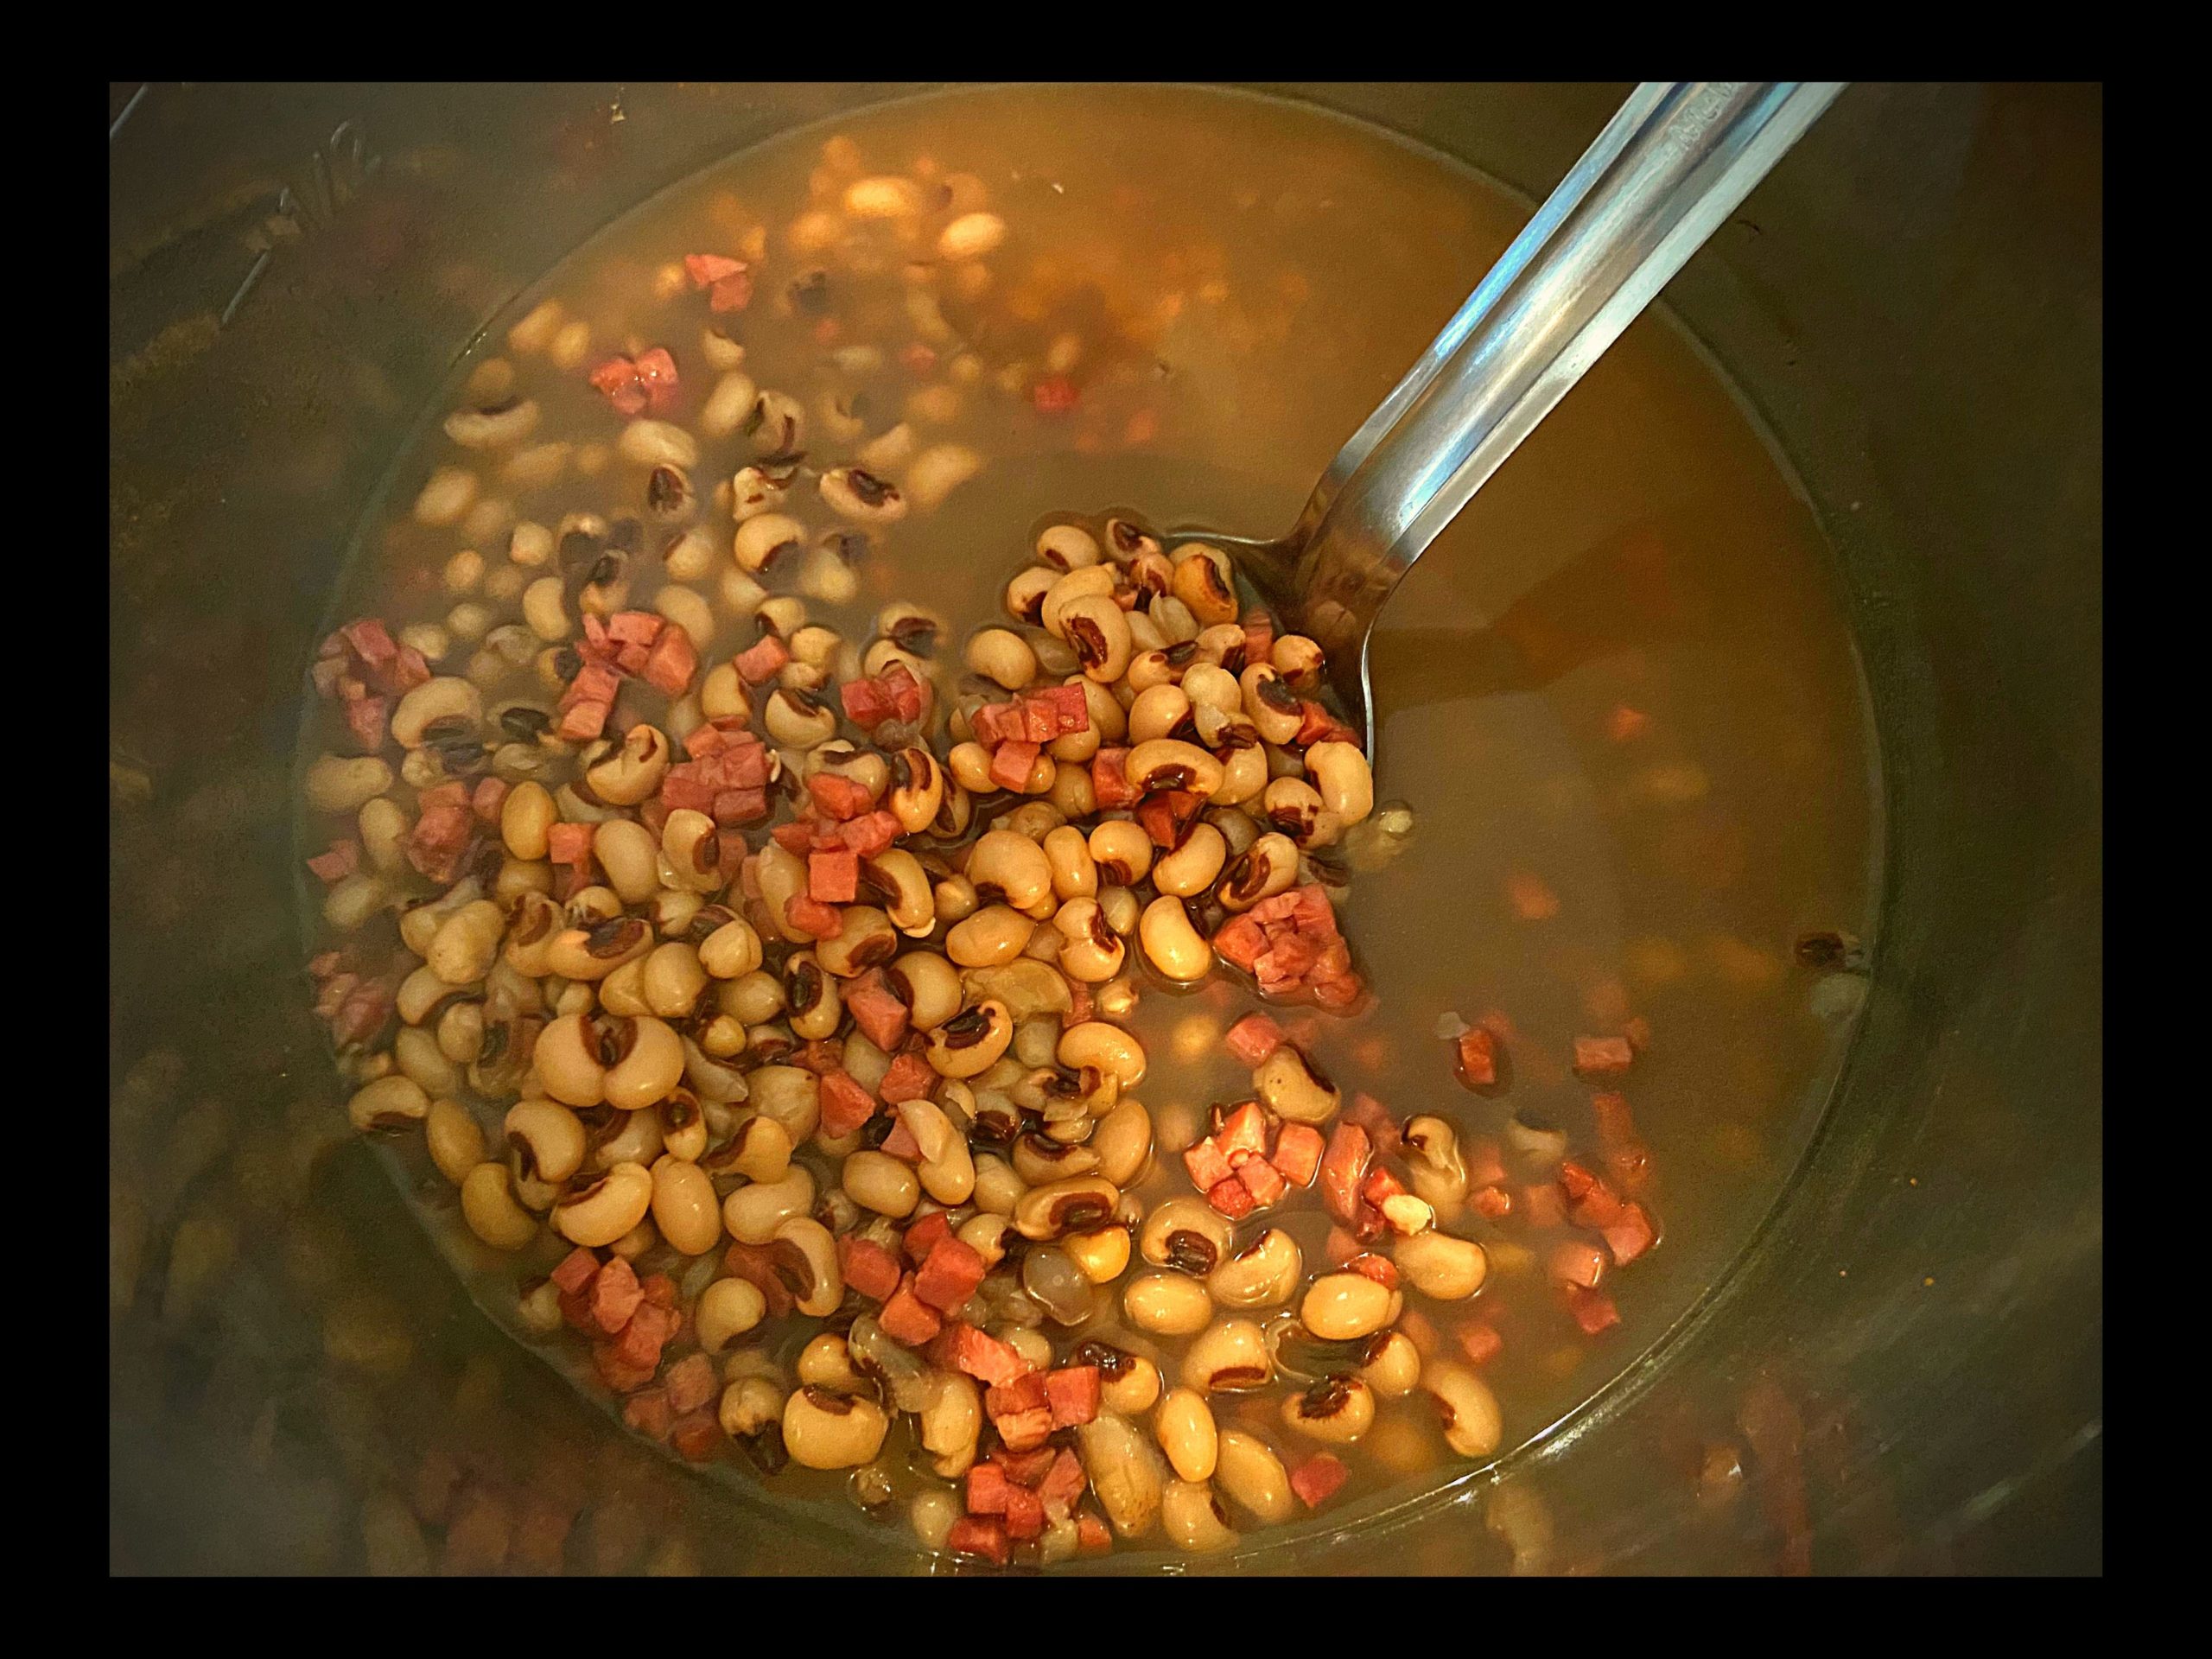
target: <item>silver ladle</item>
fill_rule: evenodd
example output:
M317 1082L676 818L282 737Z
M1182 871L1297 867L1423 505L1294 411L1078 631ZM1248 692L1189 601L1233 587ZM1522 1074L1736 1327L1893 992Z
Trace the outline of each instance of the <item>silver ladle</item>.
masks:
M1338 453L1288 536L1264 543L1207 535L1230 554L1289 627L1313 638L1325 650L1331 682L1371 757L1376 734L1367 661L1373 624L1393 591L1428 544L1842 91L1844 83L1645 83L1637 88L1403 378Z

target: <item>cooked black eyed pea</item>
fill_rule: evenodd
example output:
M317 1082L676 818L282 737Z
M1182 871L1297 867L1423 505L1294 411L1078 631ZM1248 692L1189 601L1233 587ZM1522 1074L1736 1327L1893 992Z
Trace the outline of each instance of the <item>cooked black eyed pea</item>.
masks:
M1014 1023L1005 1003L988 999L976 1006L943 1022L929 1032L925 1055L931 1067L942 1077L964 1079L979 1075L998 1061L1010 1044Z
M822 1319L835 1312L843 1299L844 1286L832 1234L820 1223L804 1216L787 1219L777 1228L770 1243L778 1274L791 1288L798 1313Z
M1248 665L1239 677L1243 711L1261 737L1271 745L1286 746L1294 741L1304 722L1303 700L1272 664L1257 663Z
M1423 1114L1407 1122L1400 1138L1409 1163L1414 1192L1446 1218L1460 1212L1468 1185L1468 1173L1452 1127L1441 1117Z
M1007 690L1020 690L1036 679L1039 671L1037 656L1027 640L1008 628L993 627L979 631L969 642L963 658L969 670L992 681Z
M587 766L585 778L594 794L601 801L612 805L633 806L657 791L671 762L671 750L669 740L657 727L640 722L631 727L620 747L611 747L605 757Z
M471 984L482 979L497 959L507 921L501 906L486 899L460 906L440 923L425 954L426 962L435 974L448 985Z
M718 1201L710 1177L697 1164L665 1154L652 1166L651 1213L662 1238L681 1255L702 1255L720 1242L722 1231Z
M945 765L952 781L963 789L979 794L991 792L998 787L990 776L991 753L979 743L964 741L954 745L946 755Z
M875 1150L860 1150L848 1155L842 1168L841 1185L844 1192L861 1206L898 1220L912 1214L920 1197L920 1185L915 1170L900 1160Z
M730 1382L718 1402L717 1418L725 1433L740 1440L750 1440L779 1421L785 1408L785 1391L772 1376L749 1371Z
M1171 591L1204 626L1235 621L1241 612L1235 589L1233 570L1226 553L1204 543L1189 543L1178 548L1173 556Z
M1210 798L1219 806L1236 805L1258 799L1268 780L1270 765L1268 752L1255 740L1230 749L1224 764L1223 781ZM1242 736L1250 735L1249 728L1233 723L1225 728L1222 741L1234 743Z
M1145 877L1151 867L1154 851L1150 838L1141 827L1128 820L1108 820L1092 828L1087 845L1102 883L1129 887Z
M1081 1457L1094 1491L1117 1535L1125 1539L1142 1538L1157 1524L1166 1473L1150 1439L1125 1420L1109 1410L1076 1430Z
M1055 969L1041 960L1024 958L997 966L970 969L961 976L967 995L976 999L993 998L1004 1003L1016 1021L1044 1014L1063 1014L1073 1006L1067 980ZM1067 1062L1063 1055L1062 1061L1079 1071L1081 1062Z
M1039 533L1034 546L1036 557L1046 565L1061 572L1097 564L1103 555L1096 540L1078 524L1065 524L1050 526Z
M1318 849L1333 842L1342 828L1341 821L1326 809L1319 791L1301 778L1283 777L1272 779L1263 791L1261 802L1262 816L1302 849Z
M1306 692L1319 688L1326 659L1321 647L1309 637L1297 634L1285 634L1275 639L1269 656L1273 666L1296 689Z
M1224 774L1222 763L1205 749L1178 739L1154 739L1132 747L1123 765L1128 785L1142 794L1170 790L1188 791L1210 797L1220 787Z
M484 1160L485 1137L480 1122L469 1109L454 1100L442 1099L431 1103L425 1121L425 1145L434 1165L448 1182L458 1187L474 1166Z
M1191 1343L1183 1357L1180 1376L1185 1386L1201 1394L1241 1392L1262 1388L1274 1378L1274 1362L1263 1330L1257 1322L1244 1318L1217 1320Z
M947 1478L958 1478L972 1465L982 1423L982 1401L975 1381L957 1371L937 1371L928 1376L928 1393L917 1416L922 1446L931 1457L936 1472Z
M1133 557L1124 569L1127 581L1138 594L1147 600L1167 594L1173 583L1173 563L1163 553L1147 550Z
M950 927L944 940L945 953L953 963L966 969L1007 963L1021 955L1036 930L1037 922L1019 911L1003 904L991 904Z
M1205 977L1213 966L1213 947L1192 923L1183 899L1164 893L1144 908L1137 931L1147 961L1166 978L1186 984Z
M1376 1405L1372 1389L1356 1377L1335 1374L1319 1380L1305 1390L1285 1398L1281 1413L1287 1427L1328 1444L1348 1444L1359 1439L1373 1423Z
M601 979L623 964L646 953L654 942L651 926L641 918L616 916L588 926L569 926L553 934L545 949L543 972L582 984Z
M1216 1553L1235 1548L1241 1541L1237 1533L1229 1526L1226 1515L1210 1484L1171 1480L1163 1490L1160 1514L1163 1533L1176 1548L1194 1554Z
M1053 871L1048 855L1035 839L1010 830L1000 828L985 832L969 850L963 871L982 900L997 899L1025 914L1053 893Z
M1410 1392L1417 1383L1422 1367L1421 1357L1413 1342L1402 1331L1382 1332L1368 1340L1357 1376L1382 1399L1396 1399Z
M587 1168L601 1173L624 1161L635 1162L648 1167L664 1149L660 1118L654 1111L609 1115L612 1120L592 1135Z
M898 819L904 833L917 834L928 830L944 803L944 780L943 771L926 748L911 746L899 750L891 758L891 786L886 804Z
M826 974L813 951L798 951L786 959L783 977L791 1030L798 1039L811 1041L832 1036L843 1019L842 994L835 980Z
M948 778L938 811L929 826L929 832L942 841L955 841L965 835L972 819L974 804L970 792L956 780ZM940 899L940 913L942 917L944 905Z
M855 1368L850 1346L845 1336L833 1332L823 1332L810 1339L802 1351L793 1368L798 1383L857 1395L866 1390L868 1384Z
M566 1181L582 1166L588 1147L585 1127L572 1110L551 1099L538 1098L519 1101L506 1112L502 1128L510 1147L517 1155L518 1170L525 1178L556 1184Z
M772 741L787 748L807 750L835 735L839 715L825 702L807 692L782 686L768 697L761 714L762 725Z
M1087 818L1096 811L1096 787L1087 767L1081 765L1061 765L1057 763L1066 759L1048 749L1047 755L1055 760L1057 769L1046 799L1068 818Z
M1187 722L1191 714L1191 700L1178 683L1165 681L1139 692L1127 712L1127 735L1131 745L1166 739Z
M749 1027L768 1024L784 1012L785 1001L782 982L778 976L757 967L720 984L715 996L722 1014ZM702 966L706 965L707 948L701 946Z
M505 1164L487 1161L469 1171L461 1185L461 1202L463 1217L471 1231L487 1246L503 1251L518 1251L528 1246L537 1236L539 1223L518 1200L512 1175Z
M1296 1510L1296 1500L1281 1461L1264 1442L1250 1433L1237 1429L1223 1429L1219 1434L1213 1485L1228 1499L1262 1524L1278 1524L1290 1518Z
M815 953L823 968L836 978L851 978L888 963L896 956L900 940L891 918L884 911L873 906L853 904L842 907L840 933L817 945Z
M1119 974L1126 958L1126 945L1109 926L1097 900L1089 898L1076 898L1059 906L1052 922L1060 939L1055 957L1062 971L1070 978L1085 983L1102 983Z
M709 1158L715 1168L734 1172L757 1185L772 1185L784 1179L790 1172L793 1142L784 1125L773 1118L755 1115L738 1124L727 1147Z
M811 944L813 937L785 920L788 899L805 891L808 879L805 861L772 840L757 855L756 874L765 909L784 938L797 944Z
M1198 1277L1205 1277L1230 1255L1234 1237L1231 1224L1202 1199L1185 1194L1169 1198L1153 1207L1147 1216L1139 1237L1139 1250L1146 1262Z
M854 1469L872 1460L880 1449L889 1425L883 1410L871 1400L810 1385L797 1389L785 1403L781 1422L783 1443L793 1460L805 1467L819 1470Z
M1065 615L1069 607L1085 600L1110 598L1115 588L1114 574L1104 567L1082 568L1058 577L1046 591L1036 618L1053 638L1065 640Z
M532 1069L546 1096L568 1105L580 1108L599 1105L604 1098L606 1069L599 1058L599 1037L582 1014L556 1017L540 1033L532 1053Z
M1170 660L1166 649L1154 648L1134 652L1122 683L1123 689L1132 700L1159 685L1174 683L1178 671Z
M963 875L952 875L938 880L932 888L932 900L938 921L949 927L971 916L977 907L978 903L973 887Z
M1495 1452L1502 1439L1502 1419L1497 1400L1487 1384L1472 1372L1446 1361L1424 1366L1419 1384L1434 1406L1449 1447L1463 1458L1485 1458Z
M1132 1253L1128 1229L1116 1224L1071 1233L1060 1241L1060 1248L1079 1272L1093 1285L1104 1286L1116 1281L1128 1267Z
M1473 1241L1433 1230L1424 1230L1398 1240L1392 1249L1392 1259L1408 1284L1421 1294L1440 1300L1464 1300L1477 1294L1487 1277L1487 1256L1482 1246Z
M1351 743L1327 740L1310 745L1304 757L1306 772L1320 793L1325 810L1336 815L1345 829L1363 820L1373 810L1373 780L1370 763L1359 749Z
M733 554L739 569L750 575L758 575L785 552L801 546L806 538L805 527L797 519L779 512L761 512L747 518L739 524L733 542Z
M1217 658L1193 663L1185 671L1180 683L1194 711L1202 707L1216 709L1223 715L1241 715L1243 706L1242 687L1235 677L1221 667Z
M700 712L707 720L734 719L750 722L753 712L750 696L733 663L725 662L709 670L702 681L698 695Z
M1058 610L1057 632L1074 651L1080 670L1089 679L1102 684L1110 684L1121 678L1128 664L1132 648L1132 620L1109 594L1092 594L1075 598Z
M458 1093L465 1084L461 1070L440 1050L434 1033L419 1027L403 1028L393 1039L392 1054L401 1073L413 1080L434 1097Z
M1226 869L1215 892L1224 909L1234 914L1289 888L1296 880L1299 854L1295 844L1281 833L1271 831L1257 837Z
M1124 1191L1134 1186L1149 1166L1154 1141L1153 1125L1147 1107L1133 1097L1123 1097L1098 1120L1088 1145L1098 1158L1098 1173Z
M1322 1340L1349 1340L1368 1337L1383 1328L1394 1317L1394 1293L1381 1284L1356 1272L1336 1272L1320 1275L1308 1289L1300 1305L1300 1318L1306 1329Z
M650 1014L653 1011L645 999L643 986L645 958L637 958L626 963L599 982L598 1000L600 1008L609 1014L626 1017Z
M501 802L500 822L502 840L508 852L517 858L530 861L547 857L550 830L558 817L550 793L539 783L525 780L512 788Z
M910 951L895 959L887 972L886 982L907 1007L910 1025L916 1030L928 1033L960 1012L963 996L959 974L944 957L931 951Z
M646 1219L653 1195L653 1179L649 1170L633 1161L616 1164L595 1181L569 1193L555 1205L550 1217L555 1229L572 1243L594 1248L613 1245Z
M1012 1161L1017 1173L1033 1187L1096 1173L1099 1160L1096 1153L1089 1145L1061 1143L1043 1134L1030 1132L1016 1136L1012 1147Z
M404 1024L419 1026L429 1020L454 993L454 988L447 984L426 964L416 968L402 982L395 996L394 1008Z
M698 945L698 963L711 977L733 982L758 970L762 960L762 944L753 927L743 918L734 918L719 926Z
M933 931L937 920L933 896L926 871L914 854L894 847L861 861L858 878L863 888L883 901L883 911L893 927L910 938L925 938Z
M988 1267L996 1267L1006 1259L1007 1237L1014 1230L1007 1215L982 1211L960 1225L954 1235L977 1253Z
M1153 869L1154 882L1161 893L1189 898L1204 892L1221 872L1226 857L1226 842L1220 830L1210 823L1198 822L1190 826L1179 845L1159 857Z
M905 517L909 507L906 498L893 485L857 467L839 467L823 473L819 486L823 499L839 516L858 523L881 524L894 522Z
M1341 1093L1317 1067L1293 1045L1284 1044L1274 1050L1252 1073L1255 1091L1265 1104L1279 1116L1295 1122L1315 1126L1328 1122L1338 1111Z
M1071 1027L1062 1035L1056 1054L1060 1065L1079 1070L1089 1065L1113 1074L1124 1088L1134 1088L1146 1075L1146 1055L1142 1045L1130 1033L1104 1021L1088 1020Z
M1017 574L1008 583L1003 594L1003 606L1009 615L1019 620L1036 625L1041 621L1042 607L1049 593L1065 573L1048 567L1033 566Z
M613 1039L620 1053L604 1074L603 1093L606 1103L625 1111L639 1110L662 1101L683 1079L685 1062L681 1039L668 1024L647 1014L626 1020Z
M379 1078L357 1091L348 1102L348 1118L355 1128L364 1132L386 1132L410 1127L423 1121L430 1110L429 1096L410 1077L394 1075Z
M1132 1326L1148 1334L1166 1337L1191 1336L1204 1329L1212 1316L1212 1304L1202 1282L1178 1272L1164 1271L1139 1274L1126 1282L1122 1300L1123 1315Z
M1093 1229L1113 1216L1121 1194L1110 1183L1092 1175L1052 1181L1022 1192L1015 1201L1012 1219L1022 1236L1036 1241L1055 1241L1069 1232Z
M664 1020L677 1020L689 1015L710 982L696 948L686 942L672 940L658 946L642 960L639 969L640 990L649 1011Z
M1177 1476L1184 1481L1202 1482L1212 1477L1217 1455L1217 1428L1204 1395L1188 1386L1168 1389L1154 1414L1154 1435Z
M695 1314L696 1335L702 1348L710 1355L718 1353L731 1342L753 1332L766 1316L766 1297L758 1287L745 1279L724 1278L709 1284L699 1298Z
M389 735L406 749L416 749L424 744L435 726L444 729L441 722L456 722L452 728L474 734L481 724L483 715L482 696L478 688L464 678L440 676L428 680L405 692L391 713Z
M1286 1304L1296 1290L1303 1273L1302 1254L1294 1240L1281 1228L1270 1228L1239 1251L1224 1259L1208 1275L1208 1292L1223 1306L1241 1309L1272 1307Z
M703 895L715 893L728 884L728 874L721 869L721 849L716 825L709 816L692 809L679 809L670 813L662 829L658 871L673 884Z
M1091 1281L1062 1249L1048 1244L1027 1251L1022 1258L1020 1279L1023 1291L1053 1321L1063 1325L1077 1325L1090 1319L1098 1301ZM1052 1363L1049 1348L1045 1357L1046 1364Z
M700 1100L690 1089L678 1087L657 1109L664 1148L670 1156L684 1161L697 1162L706 1154L710 1132Z

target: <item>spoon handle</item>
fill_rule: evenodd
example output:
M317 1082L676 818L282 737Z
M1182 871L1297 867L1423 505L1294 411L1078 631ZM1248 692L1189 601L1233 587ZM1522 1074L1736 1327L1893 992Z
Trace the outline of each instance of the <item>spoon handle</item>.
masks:
M1337 454L1287 543L1300 551L1296 579L1309 630L1332 654L1364 648L1364 635L1383 599L1443 527L1841 92L1842 83L1648 83L1639 86L1405 377Z

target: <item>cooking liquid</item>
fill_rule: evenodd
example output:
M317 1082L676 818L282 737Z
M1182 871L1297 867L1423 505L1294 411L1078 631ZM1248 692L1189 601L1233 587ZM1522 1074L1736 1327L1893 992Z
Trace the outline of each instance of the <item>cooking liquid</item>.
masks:
M1810 929L1870 936L1878 861L1872 728L1821 534L1791 476L1717 372L1670 318L1637 322L1433 545L1394 600L1374 645L1378 800L1412 808L1414 833L1387 867L1358 874L1340 918L1376 1005L1357 1020L1324 1019L1316 1058L1341 1087L1495 1140L1515 1108L1533 1109L1592 1148L1592 1088L1567 1071L1573 1039L1648 1020L1651 1039L1623 1084L1656 1172L1642 1198L1663 1227L1660 1246L1606 1279L1622 1323L1586 1338L1533 1260L1501 1253L1476 1305L1505 1338L1484 1374L1503 1408L1506 1451L1549 1435L1642 1359L1742 1253L1807 1147L1847 1045L1856 986L1794 966L1791 941ZM919 444L967 443L986 465L939 506L870 535L855 605L810 610L861 644L880 605L910 598L947 618L942 696L961 684L957 647L974 626L1004 620L998 596L1052 516L1128 510L1151 524L1268 535L1289 524L1327 460L1510 241L1528 208L1479 176L1375 130L1270 99L1185 88L963 91L841 121L869 172L974 173L1010 230L982 293L944 300L949 339L918 334L891 266L855 309L816 313L789 285L837 256L789 248L828 130L776 139L666 191L579 250L487 329L364 526L334 618L440 619L439 571L464 541L413 523L407 507L435 467L461 460L436 425L514 322L549 296L593 327L584 365L564 373L519 357L518 389L545 407L533 441L610 442L620 425L583 373L613 353L666 344L683 370L687 418L715 377L700 358L701 297L655 296L656 271L767 226L753 304L715 321L745 345L747 373L817 408L832 385L863 392L855 412L879 431L963 348L984 368L947 421L915 420ZM1219 1049L1218 1031L1258 1001L1226 969L1190 995L1150 982L1134 1022L1152 1058L1139 1094L1160 1124L1249 1095L1249 1074ZM1419 1396L1384 1407L1348 1486L1318 1521L1246 1534L1248 1547L1344 1523L1462 1475ZM476 1244L414 1137L396 1150L423 1219L510 1328L519 1265ZM635 514L636 470L615 461L595 476L506 494L520 518ZM1440 1020L1510 1020L1510 1090L1480 1098L1455 1082ZM772 1494L904 1545L903 1503L865 1522L834 1477L788 1468ZM1294 1232L1316 1268L1327 1220L1310 1197L1265 1218ZM743 438L706 444L692 481L705 493L757 451ZM882 348L880 373L833 376L824 357L855 343ZM1164 1153L1140 1194L1149 1204L1190 1189L1179 1160ZM711 665L755 637L720 607ZM541 1343L550 1359L588 1378L582 1345L567 1332ZM308 717L307 753L337 746L321 704ZM1116 1330L1117 1293L1089 1333L1156 1351ZM644 559L627 604L648 609L658 576ZM732 1458L702 1465L713 1477L750 1484L752 1471ZM791 499L815 530L830 523L807 486ZM1293 1459L1277 1417L1272 1388L1260 1431ZM709 502L699 521L726 548L728 515ZM1057 374L1077 393L1065 410L1035 391ZM304 852L349 830L304 823ZM781 1341L793 1354L816 1322L795 1319ZM524 672L501 696L545 694ZM1510 1239L1471 1215L1457 1230Z

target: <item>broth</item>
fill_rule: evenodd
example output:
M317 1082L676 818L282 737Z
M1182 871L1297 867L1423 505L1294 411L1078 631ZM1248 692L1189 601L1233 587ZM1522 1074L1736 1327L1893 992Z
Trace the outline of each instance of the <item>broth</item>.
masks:
M1662 1243L1605 1280L1619 1324L1589 1336L1506 1224L1459 1226L1492 1245L1491 1279L1471 1306L1503 1340L1482 1369L1505 1423L1501 1453L1549 1433L1637 1364L1726 1272L1802 1154L1847 1042L1859 981L1793 962L1792 942L1809 933L1870 934L1878 854L1871 731L1816 525L1781 461L1694 344L1656 315L1636 324L1440 539L1394 601L1375 645L1377 799L1411 809L1411 835L1370 843L1339 914L1373 1005L1350 1020L1320 1019L1312 1055L1345 1092L1376 1096L1396 1119L1440 1114L1471 1140L1503 1138L1516 1109L1548 1120L1592 1160L1601 1140L1590 1085L1568 1069L1577 1036L1649 1033L1622 1084L1653 1172L1640 1197L1663 1224ZM1526 209L1499 189L1373 130L1259 99L1173 88L963 92L880 109L836 129L867 174L973 175L1007 229L1004 246L907 284L900 266L929 248L878 239L881 269L861 271L830 247L794 252L851 180L815 131L764 144L663 194L581 250L487 329L364 526L336 614L442 626L452 675L478 650L462 636L517 620L526 568L493 598L514 522L637 514L637 468L577 452L621 429L585 376L612 356L670 347L692 423L719 372L702 359L704 328L725 325L754 384L800 396L817 434L851 415L862 443L902 419L916 435L893 479L933 446L980 461L976 475L868 537L847 600L814 596L809 616L864 645L880 606L915 600L944 618L940 700L963 690L958 642L1007 619L999 600L1044 524L1125 512L1166 533L1185 524L1255 535L1288 524L1330 455L1512 238ZM1253 1090L1220 1033L1258 1003L1245 979L1219 973L1187 994L1148 979L1130 1024L1152 1057L1141 1091L1163 1135ZM1418 1396L1391 1403L1316 1524L1333 1525L1464 1473ZM480 1245L415 1140L394 1148L424 1218L495 1316L514 1329L518 1260L540 1276L561 1255L543 1240L521 1259ZM542 410L528 446L569 442L557 480L534 485L454 446L438 424L450 410L503 397L494 361ZM1485 1096L1455 1082L1449 1030L1502 1016L1510 1086ZM730 563L728 502L702 499L715 632L702 672L753 640L718 592ZM747 254L754 290L744 307L717 315L679 263L699 249ZM776 1497L853 1517L845 1477L788 1469L767 1484ZM435 525L410 507L456 461L481 475L474 499ZM737 433L705 441L690 478L703 499L760 445ZM1308 1202L1268 1212L1321 1268L1330 1219ZM1269 1391L1221 1412L1293 1457ZM1135 1195L1148 1205L1192 1192L1180 1159L1162 1155ZM303 753L349 752L335 711L315 705ZM486 706L547 691L526 663L485 689ZM391 938L381 910L343 939L315 916L316 950ZM566 1331L528 1336L592 1387L582 1349ZM650 556L632 567L626 607L651 608L658 582ZM825 356L877 348L882 366L824 376ZM786 1360L819 1321L795 1320L762 1342ZM527 353L509 335L549 303L560 313ZM302 825L307 854L347 830L313 814ZM771 591L806 585L803 556L770 568ZM1109 1313L1055 1343L1128 1330ZM705 1467L743 1484L755 1476L726 1452ZM801 275L825 265L837 292L825 303ZM1448 1342L1465 1307L1426 1307ZM823 410L823 394L858 386L866 401ZM396 881L383 899L429 897L429 883ZM1247 1546L1284 1535L1246 1524ZM810 499L810 532L833 522Z

